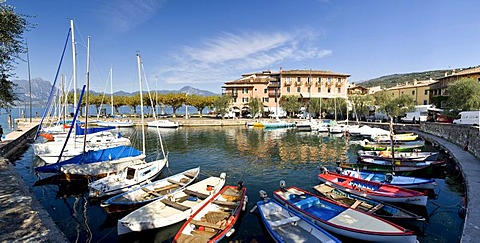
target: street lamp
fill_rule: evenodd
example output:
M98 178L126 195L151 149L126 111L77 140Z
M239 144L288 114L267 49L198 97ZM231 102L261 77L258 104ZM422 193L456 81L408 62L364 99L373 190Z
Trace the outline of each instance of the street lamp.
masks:
M187 101L184 102L186 102L185 105L186 112L185 115L185 119L188 119L188 106ZM186 98L187 100L188 94L188 93L186 93Z

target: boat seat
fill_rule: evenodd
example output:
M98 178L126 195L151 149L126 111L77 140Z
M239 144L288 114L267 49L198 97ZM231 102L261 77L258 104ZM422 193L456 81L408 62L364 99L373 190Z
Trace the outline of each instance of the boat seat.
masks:
M225 201L219 200L215 200L211 202L220 206L230 207L234 207L233 208L238 206L240 204L237 202Z
M356 202L349 208L356 209L362 202L358 200L354 201Z
M191 178L192 179L196 177L196 173L194 172L187 172L182 174L185 175L187 177Z
M202 226L214 229L221 230L223 230L227 227L224 225L219 225L211 223L204 221L195 220L191 220L190 223L195 225L198 226Z
M285 218L283 219L270 222L270 226L273 228L279 227L287 224L296 222L300 220L301 219L297 216L291 216L293 217Z
M198 198L203 200L204 199L208 198L209 195L202 193L186 189L185 189L182 191L186 194L196 196Z
M167 199L162 199L161 202L176 209L183 211L185 211L191 208L180 204Z
M379 204L369 210L368 209L368 213L372 213L378 210L385 205L381 204L383 203L379 203Z
M301 209L304 209L309 208L319 203L319 199L315 197L309 197L305 199L294 203L294 205Z
M173 184L176 184L180 186L184 186L186 184L178 181L176 181L172 179L167 179L167 181Z
M150 190L144 187L142 187L142 189L143 191L156 197L157 197L164 196L152 190Z

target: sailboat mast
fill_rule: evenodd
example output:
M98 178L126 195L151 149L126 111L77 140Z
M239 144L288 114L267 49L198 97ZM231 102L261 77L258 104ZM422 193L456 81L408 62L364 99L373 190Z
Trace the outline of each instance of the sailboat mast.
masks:
M140 93L140 98L141 116L142 135L142 145L143 153L146 154L145 141L145 132L144 123L143 104L143 99L142 86L141 67L141 61L140 56L141 55L137 54L138 76Z
M86 81L86 89L85 108L85 123L84 130L85 128L84 136L83 151L86 151L86 142L88 127L88 116L89 96L89 82L90 62L90 35L87 40L87 62Z
M111 116L114 117L114 105L113 101L114 103L113 96L113 69L111 66L110 73L111 91Z
M72 56L73 74L73 80L74 98L74 104L73 102L74 109L74 111L76 107L74 106L77 104L76 87L77 78L76 67L76 47L74 31L74 24L73 20L70 20L71 29L72 51Z
M30 117L29 122L32 123L32 93L31 82L30 65L29 58L28 43L26 44L27 64L28 73L29 87L29 111ZM26 41L27 43L27 40Z

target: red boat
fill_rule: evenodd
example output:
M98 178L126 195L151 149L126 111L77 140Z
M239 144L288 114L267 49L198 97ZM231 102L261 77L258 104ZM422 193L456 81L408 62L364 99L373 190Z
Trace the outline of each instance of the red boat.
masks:
M402 203L424 206L426 206L428 197L420 192L396 186L394 186L352 177L332 172L326 171L318 175L318 178L326 184L341 190L346 191L361 196L373 199L387 202Z

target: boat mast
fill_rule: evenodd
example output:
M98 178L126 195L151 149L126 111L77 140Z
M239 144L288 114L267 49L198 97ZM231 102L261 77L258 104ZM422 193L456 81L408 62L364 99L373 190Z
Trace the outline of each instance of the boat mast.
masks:
M86 81L86 90L85 107L85 116L84 137L83 150L85 153L86 149L86 142L88 127L88 116L89 96L89 82L90 62L90 35L87 40L87 62Z
M77 104L76 89L77 76L76 71L76 47L74 31L74 23L73 19L71 20L70 21L71 28L72 52L72 56L73 74L73 81L74 97L74 101L73 105L74 111L76 107L74 106Z
M138 75L140 94L140 99L141 113L141 117L142 135L142 145L143 153L146 154L145 141L145 132L144 123L143 104L143 99L142 86L141 67L141 59L139 54L137 54Z
M28 74L29 86L29 111L30 117L29 122L32 123L32 93L31 82L30 65L29 59L28 42L26 45L27 63ZM26 41L27 43L27 38Z
M111 116L114 117L114 107L113 90L113 69L111 66L110 73L111 91Z

